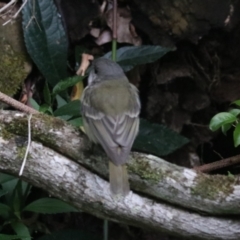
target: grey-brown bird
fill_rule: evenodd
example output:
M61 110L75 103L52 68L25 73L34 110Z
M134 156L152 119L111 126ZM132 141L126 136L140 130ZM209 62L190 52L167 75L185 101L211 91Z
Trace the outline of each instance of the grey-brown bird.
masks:
M112 194L126 196L129 192L129 183L127 170L125 165L128 159L130 151L139 129L139 122L140 102L137 88L129 82L121 67L116 63L108 59L100 58L92 62L92 71L91 69L88 79L88 84L83 93L81 100L81 104L84 129L90 140L101 145L109 158L109 171L110 187Z

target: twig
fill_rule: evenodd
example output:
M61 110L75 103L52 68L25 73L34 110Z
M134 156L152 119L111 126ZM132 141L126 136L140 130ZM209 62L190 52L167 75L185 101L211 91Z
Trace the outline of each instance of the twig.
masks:
M5 103L17 109L27 113L35 114L39 113L38 111L23 104L16 100L1 92L0 93L0 101Z
M28 143L27 147L23 161L22 165L21 166L20 173L19 171L19 176L21 176L23 172L26 162L28 154L30 149L31 143L31 121L32 115L31 113L28 117Z
M36 6L35 0L33 0L32 7L32 15L30 19L25 28L27 29L33 20L35 20L38 27L41 32L42 30L36 18L35 13L35 6L36 8L35 4Z
M219 169L225 167L230 166L235 164L240 163L240 155L237 155L232 157L224 159L211 163L196 167L193 168L194 170L204 172L208 172Z
M16 19L19 14L23 8L26 4L28 0L24 0L24 1L19 9L11 18L12 19L10 19L4 23L3 22L3 26L9 23L10 22L12 21L10 20ZM15 1L17 0L13 0Z
M2 12L8 8L12 5L16 3L15 2L18 0L12 0L0 9L0 14Z

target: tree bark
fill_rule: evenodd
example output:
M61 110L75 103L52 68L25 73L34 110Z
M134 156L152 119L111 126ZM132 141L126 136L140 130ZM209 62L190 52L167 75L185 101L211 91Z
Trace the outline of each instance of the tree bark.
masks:
M124 199L112 198L109 189L109 184L101 178L107 176L107 159L102 150L96 147L92 148L81 132L59 119L40 114L33 115L31 123L33 140L31 148L23 175L23 179L74 205L80 210L111 220L165 232L186 237L196 237L202 239L240 239L240 220L202 215L192 210L208 212L212 214L239 214L239 179L221 176L210 176L179 167L166 162L159 158L149 155L137 153L132 154L128 166L130 174L131 189L138 191L139 195L132 193ZM10 111L0 111L0 169L11 174L17 175L26 149L27 121L27 114ZM142 197L141 192L148 196ZM91 172L97 172L100 176Z

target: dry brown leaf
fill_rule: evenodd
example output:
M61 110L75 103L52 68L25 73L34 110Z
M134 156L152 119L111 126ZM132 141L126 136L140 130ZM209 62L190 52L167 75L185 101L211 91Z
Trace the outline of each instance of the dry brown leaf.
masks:
M132 18L130 10L127 8L118 8L117 11L117 42L122 43L129 43L135 45L135 46L140 45L141 45L141 39L137 34L134 27L131 22ZM108 26L112 29L113 23L113 9L111 9L106 12L106 21Z
M83 53L82 55L82 59L81 64L79 68L76 73L76 74L80 76L84 76L87 69L90 64L90 61L94 59L94 56L92 55Z

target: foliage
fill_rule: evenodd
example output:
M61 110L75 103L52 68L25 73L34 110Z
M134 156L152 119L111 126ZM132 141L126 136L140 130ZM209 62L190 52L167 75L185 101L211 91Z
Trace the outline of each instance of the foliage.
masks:
M100 240L101 238L95 236L87 232L81 231L80 230L68 229L69 230L64 230L52 233L51 235L46 235L37 239L38 240L56 240L54 239L63 240L70 240L68 239L75 240L85 240L89 239L94 240Z
M53 0L45 1L37 0L32 1L28 1L23 9L23 22L24 36L25 42L28 52L35 63L41 72L47 80L51 86L55 86L61 79L64 79L68 76L67 71L67 60L68 42L61 19L60 19L55 5Z
M52 198L41 198L36 200L29 203L29 195L31 191L32 186L29 184L19 179L6 174L1 173L0 176L1 196L0 199L0 215L3 222L2 226L0 226L1 233L7 226L11 226L16 235L3 235L1 239L15 239L15 237L26 240L31 239L31 228L26 225L24 220L26 220L24 216L25 213L28 212L32 214L36 213L49 214L53 214L67 212L73 212L77 211L75 208L64 202L60 200Z
M169 154L173 152L177 149L188 143L188 139L184 138L186 137L181 136L172 130L163 125L155 124L149 122L141 118L140 123L140 130L138 135L133 146L133 149L157 155L158 156L164 156Z
M217 114L211 119L209 127L212 131L215 131L221 128L222 131L225 136L230 128L234 127L233 136L234 146L237 147L240 145L240 122L239 124L240 109L238 108L235 108L231 109L227 112L221 112ZM239 108L240 104L240 100L238 100L234 102L231 104L237 105Z
M70 92L72 88L76 84L82 83L85 77L75 76L69 76L67 70L68 42L67 35L64 30L63 25L59 17L53 0L45 1L35 0L27 2L23 10L23 26L25 43L29 54L46 80L43 91L43 102L40 104L33 99L30 99L30 104L37 110L46 114L61 118L67 121L74 126L82 126L82 120L80 110L80 100L71 101ZM45 198L38 199L28 204L25 203L31 187L21 180L13 179L17 183L13 188L17 195L12 197L16 203L8 205L12 202L3 201L0 210L5 215L5 221L10 223L16 234L20 236L30 237L30 230L24 224L22 220L22 216L24 212L29 211L33 213L53 213L71 211L75 211L75 209L65 203L55 199ZM187 139L161 125L152 124L145 120L141 119L140 132L134 145L137 150L158 155L166 155L176 150L188 142ZM128 47L117 49L117 61L125 71L129 71L134 67L138 65L150 63L159 59L174 48L166 48L159 46L148 46ZM74 234L70 236L67 232L56 233L51 236L42 237L41 240L60 239L74 239ZM79 52L89 52L84 46L77 46L75 49L75 67L80 64L79 56ZM76 239L95 239L92 237L87 236L82 233L78 232ZM6 197L7 195L3 188L0 196ZM103 56L111 59L111 51ZM28 192L24 192L23 186L28 186Z
M175 48L167 48L160 46L152 46L148 45L150 46L133 46L123 47L117 50L117 63L122 67L125 72L129 71L135 66L149 63L154 62L162 57L167 53L171 51L175 50ZM110 52L106 54L103 57L111 59L112 53L113 52Z

